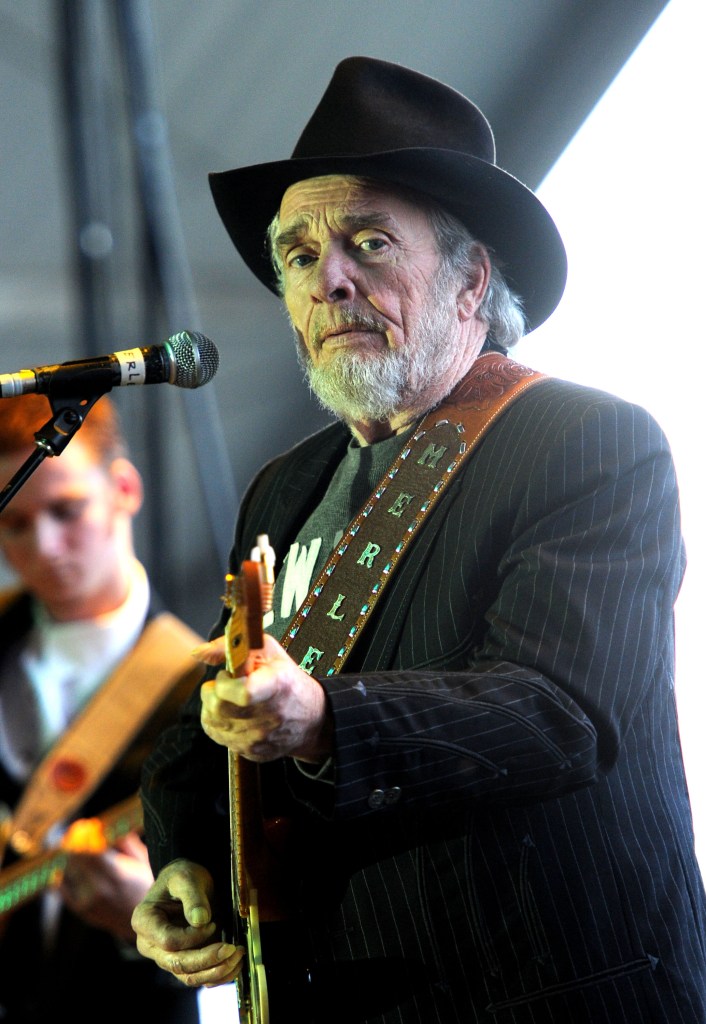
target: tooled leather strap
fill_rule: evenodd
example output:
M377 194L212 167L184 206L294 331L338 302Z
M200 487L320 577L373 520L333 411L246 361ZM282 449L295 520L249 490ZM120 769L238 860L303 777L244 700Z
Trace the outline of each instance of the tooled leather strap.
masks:
M137 643L36 768L10 821L3 824L4 835L16 852L25 855L36 853L48 829L56 822L66 820L87 799L124 751L152 712L186 673L193 671L196 677L202 672L189 653L202 639L184 623L168 612L162 612L148 622Z
M303 669L320 677L340 672L390 577L449 483L493 423L521 395L546 376L498 353L480 355L467 375L442 404L427 414L372 494L350 524L283 636L282 644ZM321 600L326 586L327 600Z

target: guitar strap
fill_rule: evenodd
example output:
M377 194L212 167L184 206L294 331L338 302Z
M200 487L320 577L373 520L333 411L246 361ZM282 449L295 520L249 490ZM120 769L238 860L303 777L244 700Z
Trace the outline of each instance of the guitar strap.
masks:
M490 352L477 358L470 371L443 403L428 413L345 532L289 626L281 642L298 664L308 672L328 676L340 672L383 590L429 514L454 477L492 425L514 401L546 376L500 354ZM320 599L325 586L332 598L325 602Z
M149 716L185 674L193 671L195 679L201 675L203 667L195 662L190 653L202 638L169 612L161 612L147 623L136 644L62 735L35 770L10 821L2 824L3 832L15 851L23 855L36 854L43 838L52 825L68 818L88 797L127 748Z

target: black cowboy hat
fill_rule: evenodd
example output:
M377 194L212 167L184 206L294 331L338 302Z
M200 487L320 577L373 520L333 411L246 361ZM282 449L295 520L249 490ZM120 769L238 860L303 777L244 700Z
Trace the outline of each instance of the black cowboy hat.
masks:
M473 235L493 250L510 286L521 297L530 331L548 318L559 302L566 282L566 254L554 222L536 196L520 181L495 164L495 145L491 127L482 112L465 96L441 82L394 63L358 56L340 61L323 96L300 137L290 159L209 174L209 182L219 215L246 264L269 289L277 293L276 279L266 247L266 231L287 188L297 181L326 174L352 174L408 186L431 198L463 222Z

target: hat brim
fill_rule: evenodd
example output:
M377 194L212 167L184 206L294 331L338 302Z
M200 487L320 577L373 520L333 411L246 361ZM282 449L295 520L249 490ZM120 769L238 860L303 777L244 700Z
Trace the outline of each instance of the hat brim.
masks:
M229 235L245 263L263 284L276 294L278 288L266 245L266 231L287 188L296 182L321 175L342 174L365 176L410 187L434 200L460 220L476 238L491 248L499 259L508 284L521 298L530 331L548 319L561 299L566 282L567 266L565 248L554 222L534 193L509 173L489 162L454 150L417 148L354 156L332 156L290 159L208 174L215 205Z

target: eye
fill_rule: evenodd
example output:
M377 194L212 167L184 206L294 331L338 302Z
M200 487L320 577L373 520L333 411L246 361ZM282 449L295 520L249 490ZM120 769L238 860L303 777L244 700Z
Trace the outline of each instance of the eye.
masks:
M315 259L315 255L305 249L300 248L291 250L284 255L283 259L284 267L289 268L302 269L310 265Z
M5 514L0 520L0 535L7 537L17 536L27 529L29 524L29 520L17 514Z
M57 503L49 508L49 512L56 522L61 523L70 523L78 521L82 517L87 506L87 502L83 500L75 500Z
M380 236L372 236L360 240L358 244L360 249L361 249L365 252L377 252L383 249L387 246L387 239Z

